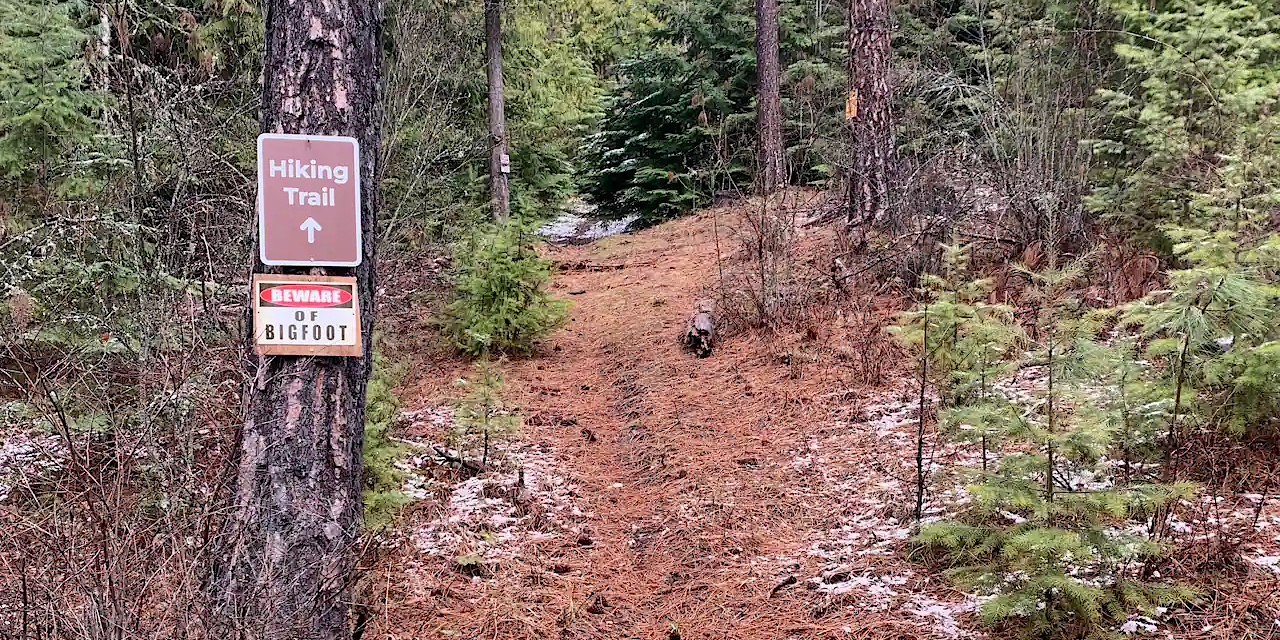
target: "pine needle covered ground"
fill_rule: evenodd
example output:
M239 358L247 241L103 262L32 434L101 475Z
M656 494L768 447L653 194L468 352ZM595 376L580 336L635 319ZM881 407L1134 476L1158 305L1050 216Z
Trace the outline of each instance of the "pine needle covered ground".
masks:
M446 446L458 378L474 375L469 364L441 355L419 363L402 393L408 407L401 433L417 452L404 464L415 501L390 544L398 545L371 571L362 599L371 610L371 637L558 638L973 638L983 631L972 615L980 599L957 591L931 567L904 559L912 526L914 441L920 409L909 360L883 333L905 301L879 284L844 297L843 308L815 304L793 327L777 332L742 332L724 339L705 360L681 350L678 341L691 308L718 282L717 252L729 259L740 212L724 207L637 233L572 247L549 247L545 255L563 266L552 283L555 294L573 302L568 324L540 345L533 357L502 363L507 407L525 418L521 437L499 444L503 461L479 472L455 469ZM1133 618L1124 628L1190 638L1269 637L1270 617L1280 615L1264 596L1280 585L1266 564L1280 553L1280 508L1270 501L1255 526L1230 528L1249 561L1232 567L1227 590L1201 583L1209 598L1191 611L1164 612L1163 619ZM969 500L951 471L981 463L977 448L943 443L930 428L931 491L925 515L937 517ZM1248 514L1252 495L1186 507L1185 543L1216 539L1223 529L1200 517ZM822 256L834 240L825 229L800 237L801 254ZM1206 553L1200 544L1174 563L1180 578L1203 575L1193 555ZM1034 372L1024 371L1005 384L1035 386ZM924 412L931 426L934 411L929 398Z

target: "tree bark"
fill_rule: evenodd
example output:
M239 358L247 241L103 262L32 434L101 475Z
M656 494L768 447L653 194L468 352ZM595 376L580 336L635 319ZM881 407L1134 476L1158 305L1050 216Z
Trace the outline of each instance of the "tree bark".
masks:
M509 160L505 129L505 102L503 78L501 0L484 0L486 41L485 50L487 60L489 129L491 149L490 166L492 211L495 221L502 223L509 217L509 185L508 180Z
M850 81L850 110L847 115L852 137L853 154L849 184L849 225L886 222L890 207L890 182L893 165L893 125L889 77L891 60L891 18L889 0L850 0L849 11Z
M787 182L782 131L782 115L781 110L778 17L778 0L756 0L756 58L758 82L757 95L757 190L764 195L770 194Z
M212 570L207 586L213 608L211 637L242 640L325 640L350 638L350 584L362 519L362 445L367 381L371 372L376 215L379 204L377 160L379 156L382 4L377 0L265 0L266 29L261 116L261 132L352 136L360 142L363 261L357 268L266 267L255 257L255 272L355 276L359 287L364 357L348 358L327 357L255 356L250 346L243 430L239 438L237 466L224 522L210 549Z

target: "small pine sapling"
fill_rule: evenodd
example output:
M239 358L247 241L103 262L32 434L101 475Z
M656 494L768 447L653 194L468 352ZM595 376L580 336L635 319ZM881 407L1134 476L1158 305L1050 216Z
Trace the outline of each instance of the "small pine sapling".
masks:
M1256 248L1249 248L1235 232L1170 227L1165 234L1179 241L1174 250L1190 267L1169 273L1167 288L1153 293L1125 308L1125 322L1140 327L1148 359L1159 363L1149 381L1170 404L1163 442L1162 479L1168 483L1186 476L1177 454L1192 426L1223 427L1239 434L1260 417L1279 399L1273 394L1280 366L1275 345L1277 289L1266 282L1267 263L1276 264L1266 241ZM1165 535L1171 510L1164 507L1151 516L1150 530L1153 535Z
M1085 264L1079 261L1043 272L1028 274L1033 285L1030 300L1039 309L1034 328L1040 346L1032 356L1047 374L1043 385L1018 412L990 409L981 416L989 429L999 429L1007 451L981 480L968 488L974 504L955 519L922 526L916 541L941 552L954 564L948 574L962 585L989 596L979 612L986 623L1020 622L1031 637L1084 638L1100 634L1104 624L1124 617L1132 609L1173 603L1193 596L1190 590L1141 580L1142 562L1162 553L1163 547L1146 539L1132 521L1172 501L1192 495L1190 486L1133 483L1117 488L1097 466L1113 446L1111 425L1096 412L1075 410L1093 401L1090 385L1094 383L1084 363L1093 326L1070 293Z
M922 517L926 478L924 447L925 440L926 390L930 384L938 390L940 419L943 424L985 425L988 420L974 420L982 407L975 406L956 422L958 408L973 403L994 403L997 399L990 393L991 383L1007 370L1003 356L1021 340L1021 332L1014 321L1011 307L984 302L992 289L989 281L971 278L966 261L967 247L953 244L943 246L944 267L942 275L925 274L921 276L920 303L915 310L899 314L899 325L890 329L904 345L917 350L919 367L919 401L916 440L916 495L915 516L918 521ZM988 432L979 428L985 468Z
M1149 471L1159 467L1161 454L1160 437L1169 420L1173 403L1160 386L1151 383L1152 366L1141 359L1142 351L1139 337L1121 334L1114 337L1109 344L1088 344L1083 347L1082 371L1092 382L1089 392L1092 401L1081 403L1072 410L1086 419L1104 423L1109 427L1112 451L1107 454L1119 467L1120 477L1115 480L1125 486L1135 481L1150 482L1158 478Z
M1051 259L1051 268L1041 272L1022 270L1033 283L1027 301L1037 309L1035 332L1041 342L1037 357L1043 364L1047 373L1045 390L1043 394L1043 433L1032 433L1044 452L1043 483L1047 501L1053 502L1055 491L1054 473L1056 455L1064 437L1074 435L1069 431L1063 434L1059 428L1063 412L1061 384L1064 378L1079 370L1092 327L1072 291L1072 285L1080 279L1087 263L1086 259L1080 259L1058 268Z
M1010 417L1014 407L1006 397L993 391L993 383L1012 372L1014 362L1008 356L1027 342L1025 334L1014 318L1014 310L1010 305L983 303L990 291L990 283L984 280L976 280L969 284L969 316L956 334L954 347L955 357L951 374L952 403L940 413L940 423L945 432L962 442L976 442L981 448L983 474L988 472L990 452L998 446L1002 425Z
M1275 382L1267 371L1280 363L1269 356L1275 349L1277 288L1267 283L1260 265L1277 264L1266 244L1256 250L1244 250L1235 233L1169 228L1166 234L1180 241L1174 249L1191 267L1169 273L1169 286L1127 307L1125 320L1141 327L1143 336L1149 340L1148 356L1167 365L1161 368L1173 402L1166 442L1169 461L1180 442L1184 423L1212 419L1202 415L1202 408L1226 406L1234 411L1210 411L1232 431L1241 432L1254 416L1248 408L1250 398L1262 400Z
M475 234L457 249L454 259L455 269L453 280L456 298L445 310L444 330L460 350L474 356L512 351L531 352L535 342L562 324L567 316L568 303L554 298L546 289L550 276L550 263L539 257L530 245L534 236L526 223L513 219L500 228L490 227Z
M477 374L473 379L458 379L458 385L468 390L467 395L459 401L454 414L454 423L450 444L458 450L460 458L465 458L466 452L481 449L480 468L487 468L490 458L491 446L498 440L511 437L518 433L521 426L521 417L506 410L501 396L505 381L495 365L487 361L476 363Z

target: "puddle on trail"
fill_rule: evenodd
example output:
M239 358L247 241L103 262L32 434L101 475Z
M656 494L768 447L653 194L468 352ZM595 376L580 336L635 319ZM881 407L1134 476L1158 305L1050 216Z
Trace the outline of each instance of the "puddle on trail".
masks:
M556 218L539 229L538 233L554 243L567 244L580 244L626 232L639 216L630 216L617 220L604 220L593 217L596 207L584 202L576 201L571 203L568 209Z

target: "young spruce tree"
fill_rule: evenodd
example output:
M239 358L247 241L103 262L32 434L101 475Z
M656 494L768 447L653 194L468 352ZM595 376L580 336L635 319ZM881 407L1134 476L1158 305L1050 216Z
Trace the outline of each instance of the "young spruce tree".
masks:
M477 231L454 252L454 286L457 298L446 308L444 322L445 333L461 351L473 356L514 351L531 352L535 342L562 324L567 316L568 303L552 297L545 287L550 279L550 263L538 256L530 244L533 234L527 223L513 218L500 227L491 226Z
M968 247L953 244L943 247L943 271L940 275L922 274L919 292L921 301L915 309L901 314L898 326L891 329L902 343L916 352L919 388L919 412L916 439L916 496L915 515L918 521L923 514L926 474L924 454L927 389L931 384L938 392L940 424L945 428L953 424L963 424L966 431L974 429L983 448L984 468L989 434L983 427L989 420L972 420L979 411L988 410L997 397L991 393L991 384L1007 370L1005 355L1024 338L1014 320L1011 306L986 303L991 287L989 280L972 279L967 264Z
M1165 504L1191 495L1189 486L1135 483L1119 486L1099 467L1112 447L1112 428L1095 413L1074 411L1094 400L1085 362L1095 327L1071 292L1085 265L1080 260L1064 267L1027 273L1033 285L1030 300L1039 310L1032 331L1038 342L1028 365L1043 367L1045 383L1019 402L1018 411L987 410L981 414L986 428L997 432L1004 445L999 460L968 489L975 501L954 519L923 526L916 540L942 553L954 564L949 573L959 584L988 596L979 613L989 624L1020 623L1028 637L1083 638L1101 635L1106 623L1121 619L1131 610L1180 601L1192 595L1187 589L1144 581L1139 574L1143 561L1162 553L1161 546L1148 540L1133 522Z

